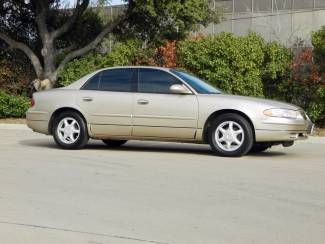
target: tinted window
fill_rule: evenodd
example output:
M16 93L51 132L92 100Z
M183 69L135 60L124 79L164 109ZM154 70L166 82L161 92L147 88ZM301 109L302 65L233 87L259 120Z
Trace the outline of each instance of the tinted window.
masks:
M141 69L140 68L139 73L138 92L151 93L162 93L166 94L171 93L169 89L174 84L182 84L179 80L174 77L166 72L160 70L148 69Z
M97 74L95 75L88 80L82 88L84 90L96 90L98 89L99 81L99 74Z
M114 69L110 70L106 70L100 73L100 80L99 89L101 90L108 91L127 92L131 92L132 90L132 85L133 69Z

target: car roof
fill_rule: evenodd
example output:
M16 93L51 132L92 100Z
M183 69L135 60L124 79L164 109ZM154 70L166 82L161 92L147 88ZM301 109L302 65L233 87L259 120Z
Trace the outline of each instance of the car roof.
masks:
M135 68L140 68L153 69L157 69L161 70L168 71L171 69L169 68L162 67L156 66L115 66L113 67L108 67L97 70L96 72L104 70L115 69L119 69L132 68L130 69Z

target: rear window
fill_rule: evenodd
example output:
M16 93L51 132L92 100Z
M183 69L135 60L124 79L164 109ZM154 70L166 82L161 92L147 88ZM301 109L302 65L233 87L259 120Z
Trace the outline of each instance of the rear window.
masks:
M98 73L89 79L81 89L84 90L98 90L107 91L126 92L130 92L132 91L135 84L133 81L133 77L134 71L136 69L113 69L109 70L105 70Z
M97 72L97 74L90 78L82 88L82 90L98 90L99 84L99 75Z

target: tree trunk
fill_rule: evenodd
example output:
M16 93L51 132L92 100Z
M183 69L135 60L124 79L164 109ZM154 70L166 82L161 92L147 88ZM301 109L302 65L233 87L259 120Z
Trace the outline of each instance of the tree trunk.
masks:
M41 39L43 46L41 53L43 62L27 44L21 42L17 42L6 34L0 32L0 38L8 44L12 48L18 49L24 52L29 59L30 59L35 71L37 78L32 82L37 91L50 89L56 86L58 74L64 67L67 63L73 59L84 55L95 48L103 39L106 35L112 31L114 27L122 21L127 16L121 15L106 25L100 33L89 43L83 47L75 50L69 50L67 54L60 63L56 63L58 56L62 50L57 50L54 44L55 40L67 32L73 27L73 25L79 16L85 11L89 4L89 0L77 1L77 5L72 15L67 22L57 29L50 32L47 27L46 22L48 11L50 7L49 1L41 0L37 0L36 3L37 8L36 21L38 29L38 33Z
M42 79L44 80L36 79L32 82L34 87L36 91L48 90L53 88L53 82L52 82L48 79Z

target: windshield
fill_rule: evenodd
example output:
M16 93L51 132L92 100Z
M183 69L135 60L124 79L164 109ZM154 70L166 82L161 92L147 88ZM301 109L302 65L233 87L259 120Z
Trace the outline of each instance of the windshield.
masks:
M202 80L186 72L178 70L172 69L170 71L182 79L196 91L197 93L202 94L219 94L223 93L221 91L206 83Z

